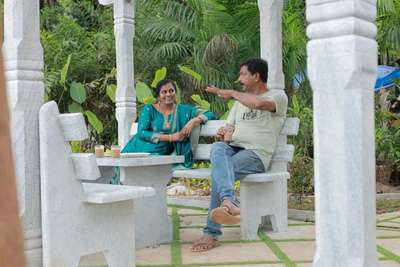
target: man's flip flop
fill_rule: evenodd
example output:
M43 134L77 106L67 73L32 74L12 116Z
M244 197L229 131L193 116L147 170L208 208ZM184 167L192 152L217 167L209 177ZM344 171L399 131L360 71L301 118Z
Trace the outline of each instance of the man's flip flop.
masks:
M201 238L195 242L191 248L191 251L194 252L204 252L212 249L219 246L220 244L217 240L207 241L202 240L202 238Z
M238 216L231 215L229 212L229 209L226 207L218 207L220 208L216 208L211 211L210 216L211 219L214 223L223 224L229 225L238 224L240 223L240 216L236 215Z

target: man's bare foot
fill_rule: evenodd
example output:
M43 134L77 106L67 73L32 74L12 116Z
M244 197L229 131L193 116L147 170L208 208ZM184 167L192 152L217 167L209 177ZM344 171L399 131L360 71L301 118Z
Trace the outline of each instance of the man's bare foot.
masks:
M228 212L232 215L235 216L240 215L240 208L231 202L230 200L226 199L221 203L221 207L226 207L228 208Z
M225 206L217 208L216 208L211 211L210 214L210 219L215 223L229 225L239 224L240 222L240 215L232 215L229 211L229 209Z
M191 251L194 252L202 252L210 250L218 246L219 246L219 242L211 236L204 234L203 236L194 242L191 248Z
M213 222L220 224L225 224L230 225L239 224L240 222L240 208L238 207L229 200L225 199L221 204L221 207L213 209L210 214L210 217Z

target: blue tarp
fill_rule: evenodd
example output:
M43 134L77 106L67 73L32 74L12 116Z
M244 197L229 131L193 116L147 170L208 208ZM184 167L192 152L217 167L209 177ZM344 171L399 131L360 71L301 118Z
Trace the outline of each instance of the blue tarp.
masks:
M394 85L394 81L396 78L400 78L400 68L388 66L380 65L378 67L378 75L375 86L375 91L377 91L381 89L382 88L386 88Z
M394 85L394 81L396 78L400 78L400 68L398 67L387 66L383 65L379 65L377 71L377 78L374 90L378 91L382 88L386 88ZM296 74L293 80L293 85L295 89L298 89L303 81L305 80L305 76L301 73L297 73L299 74Z

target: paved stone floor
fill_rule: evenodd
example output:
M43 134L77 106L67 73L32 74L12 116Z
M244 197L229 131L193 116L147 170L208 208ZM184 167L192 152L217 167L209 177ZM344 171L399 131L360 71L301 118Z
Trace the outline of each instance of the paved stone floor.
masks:
M138 267L166 267L179 266L183 267L194 266L202 267L226 266L244 267L283 266L295 266L304 267L311 266L315 247L315 240L314 223L308 222L289 220L289 230L285 233L275 233L270 230L260 231L257 240L245 242L240 240L240 227L223 227L224 234L221 240L221 246L207 252L199 253L190 252L191 243L201 235L202 226L206 218L206 211L202 209L175 207L170 207L170 214L174 222L174 242L151 248L136 250L136 263ZM393 213L378 216L377 225L377 249L381 267L400 267L400 211ZM82 257L80 265L85 267L94 266L99 267L107 266L101 253Z

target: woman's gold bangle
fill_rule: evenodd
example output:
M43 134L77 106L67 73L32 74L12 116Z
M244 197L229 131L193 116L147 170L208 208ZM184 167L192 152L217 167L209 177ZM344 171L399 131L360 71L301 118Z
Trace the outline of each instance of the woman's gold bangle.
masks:
M172 142L172 135L170 134L168 136L169 138L169 142Z

